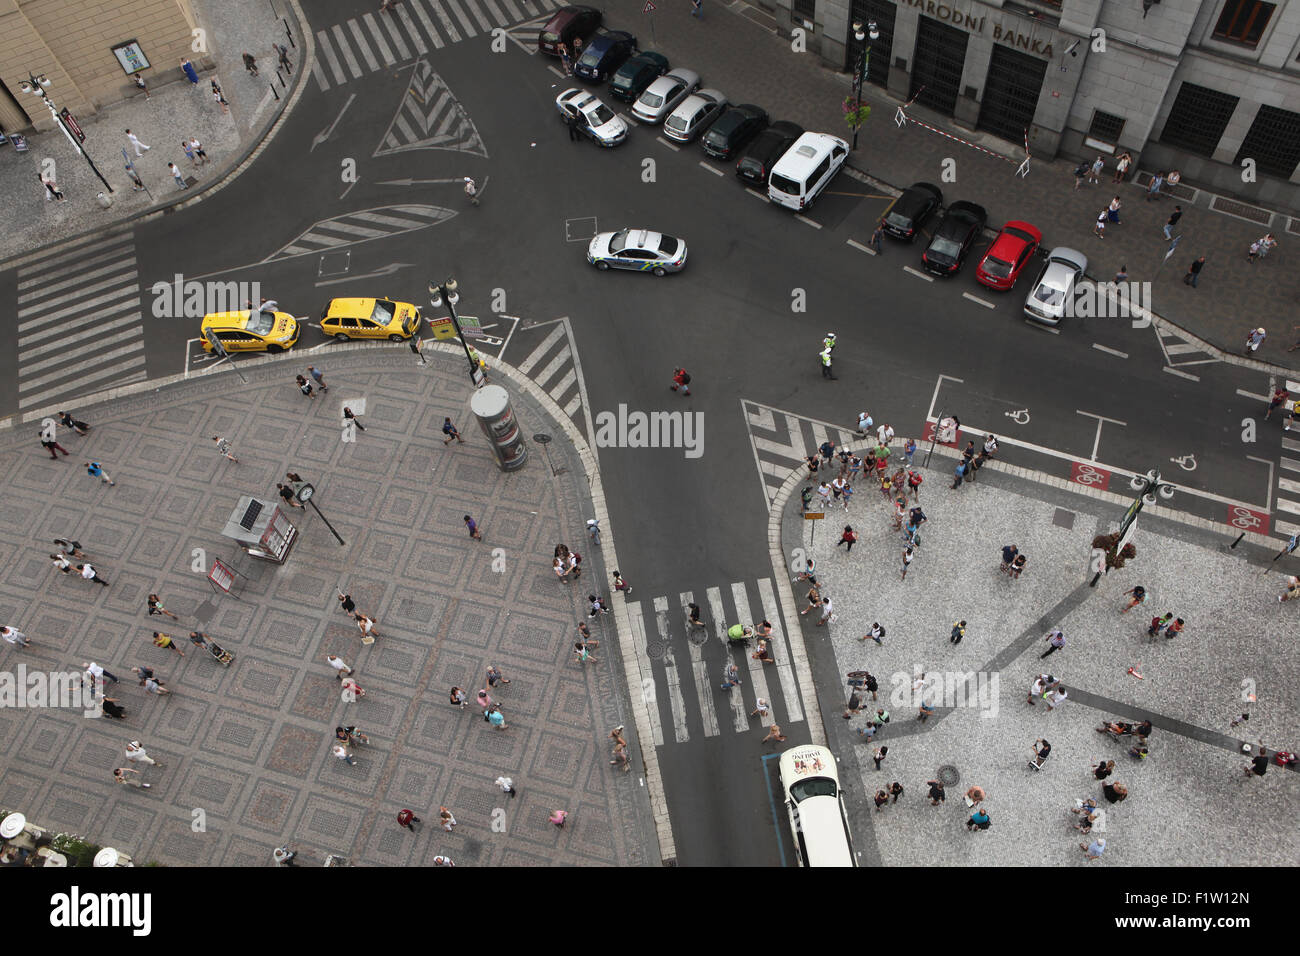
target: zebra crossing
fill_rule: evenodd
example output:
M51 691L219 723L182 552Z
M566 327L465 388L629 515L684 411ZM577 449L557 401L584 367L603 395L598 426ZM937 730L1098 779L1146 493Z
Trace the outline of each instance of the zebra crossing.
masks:
M637 651L648 659L654 687L645 689L654 745L749 731L775 722L784 727L806 720L775 590L769 578L754 581L753 593L745 582L732 582L727 589L709 586L700 602L690 590L654 598L647 603L629 600L626 604ZM765 619L773 625L769 645L776 664L755 661L749 648L729 646L725 638L729 623L755 624ZM724 692L720 687L726 665L735 662L741 673L741 685ZM706 631L693 630L688 622L688 605L700 603ZM771 703L767 717L750 719L759 697Z
M868 439L858 437L852 427L842 427L815 419L795 415L754 401L741 400L756 465L762 480L769 509L777 493L793 468L798 467L829 438L840 448L867 447Z
M1291 521L1276 517L1272 523L1272 533L1289 538L1291 535L1300 534L1300 431L1293 430L1289 432L1284 430L1281 438L1282 454L1279 460L1280 466L1277 479L1277 493L1274 510L1296 517ZM1284 386L1292 396L1300 396L1300 383L1288 379ZM1287 419L1285 409L1289 408L1289 402L1279 409L1284 424Z
M55 404L99 390L143 380L146 376L141 296L133 233L129 232L105 239L101 235L85 240L80 246L19 268L17 275L18 382L19 412Z
M545 324L554 324L552 328L523 361L516 366L520 373L527 376L546 391L587 439L591 438L589 411L585 384L568 316L530 327L536 329Z
M396 113L373 156L416 149L439 149L459 151L487 158L487 151L476 127L447 85L425 59L415 62L410 81Z
M374 239L385 238L428 227L456 215L452 210L436 206L417 204L396 204L351 212L316 222L302 233L261 261L265 263L298 256L328 252L337 248Z
M554 9L562 5L563 0L401 0L391 13L368 12L316 32L317 53L311 72L322 93L379 71L475 37L490 37L494 30L505 29L525 51L536 52L536 36ZM515 38L513 25L524 32ZM526 42L532 35L531 51Z
M1181 366L1207 364L1221 360L1196 341L1185 338L1176 330L1162 324L1153 324L1167 367L1177 368Z

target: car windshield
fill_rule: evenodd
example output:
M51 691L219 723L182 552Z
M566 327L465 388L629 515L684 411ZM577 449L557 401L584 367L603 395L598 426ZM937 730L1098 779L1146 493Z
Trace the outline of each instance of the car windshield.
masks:
M541 34L541 41L549 43L554 43L558 42L560 38L558 32L547 30Z
M590 123L593 128L605 125L614 119L614 115L611 110L602 103L591 106L587 112L587 117Z
M1050 306L1059 306L1063 302L1065 295L1064 291L1056 289L1046 284L1041 284L1034 294L1034 298L1043 303Z
M641 96L641 104L648 109L654 109L660 107L664 101L664 97L658 93L646 92Z
M680 246L680 241L674 237L666 236L662 236L659 245L659 252L663 257L668 258L675 256Z
M599 63L603 56L603 51L589 48L582 56L578 64L589 67L596 67Z
M627 245L629 231L625 229L614 234L611 239L609 246L609 252L614 253L622 251Z
M1001 278L1007 277L1011 274L1012 264L1008 262L989 256L984 263L984 270L989 276Z
M808 779L803 779L790 786L789 793L796 803L801 803L807 798L816 796L837 797L838 791L835 781L827 777L815 777Z
M395 313L395 307L393 303L377 300L372 314L371 319L377 323L385 326L389 324L393 318Z
M665 124L666 128L677 130L683 130L687 128L689 121L687 117L675 114L669 118Z
M769 180L771 188L788 195L797 196L801 195L801 189L799 184L786 177L774 174Z
M900 229L909 230L912 228L912 221L910 217L900 212L891 212L886 218L887 223Z
M245 326L245 330L250 333L260 335L268 334L273 328L275 324L275 317L273 313L261 311L251 313L248 321Z
M959 243L953 240L945 238L935 238L930 245L928 252L933 256L939 256L954 259L958 256L961 247Z

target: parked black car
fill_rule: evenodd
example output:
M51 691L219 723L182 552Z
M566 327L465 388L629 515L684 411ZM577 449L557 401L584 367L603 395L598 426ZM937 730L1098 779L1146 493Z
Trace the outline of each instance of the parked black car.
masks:
M703 149L708 155L724 160L732 158L744 144L769 125L769 120L766 111L752 104L742 104L728 108L712 125L702 140Z
M737 162L736 175L743 180L766 188L773 166L805 131L801 126L789 121L777 121L761 132L751 141L743 157Z
M887 233L910 242L929 218L941 206L943 198L941 190L933 184L918 181L904 191L891 207L884 220L884 228Z
M668 72L670 63L663 55L653 52L642 52L628 60L615 72L609 84L609 93L613 98L627 102L634 102L654 80Z
M987 213L983 206L965 201L957 201L948 206L943 217L935 229L932 239L922 257L926 270L937 275L948 276L957 272L975 242L981 235L987 220Z
M581 78L598 82L606 79L636 52L637 41L635 36L624 31L610 31L595 36L587 44L575 67L575 73Z

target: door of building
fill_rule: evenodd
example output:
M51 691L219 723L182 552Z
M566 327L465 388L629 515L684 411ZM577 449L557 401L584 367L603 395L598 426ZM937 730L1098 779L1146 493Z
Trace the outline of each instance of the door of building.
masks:
M948 115L953 114L960 87L968 38L968 34L929 17L920 16L917 39L912 66L909 97L930 108Z
M1027 129L1032 123L1045 74L1047 61L1004 45L996 45L993 50L985 83L977 127L1018 144L1023 144Z

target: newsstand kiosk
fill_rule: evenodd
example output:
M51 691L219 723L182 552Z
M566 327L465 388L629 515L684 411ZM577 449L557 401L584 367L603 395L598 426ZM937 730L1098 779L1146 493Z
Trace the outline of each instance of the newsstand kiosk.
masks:
M298 530L274 502L260 500L247 495L241 497L222 533L226 537L234 539L250 555L284 564L298 536Z

